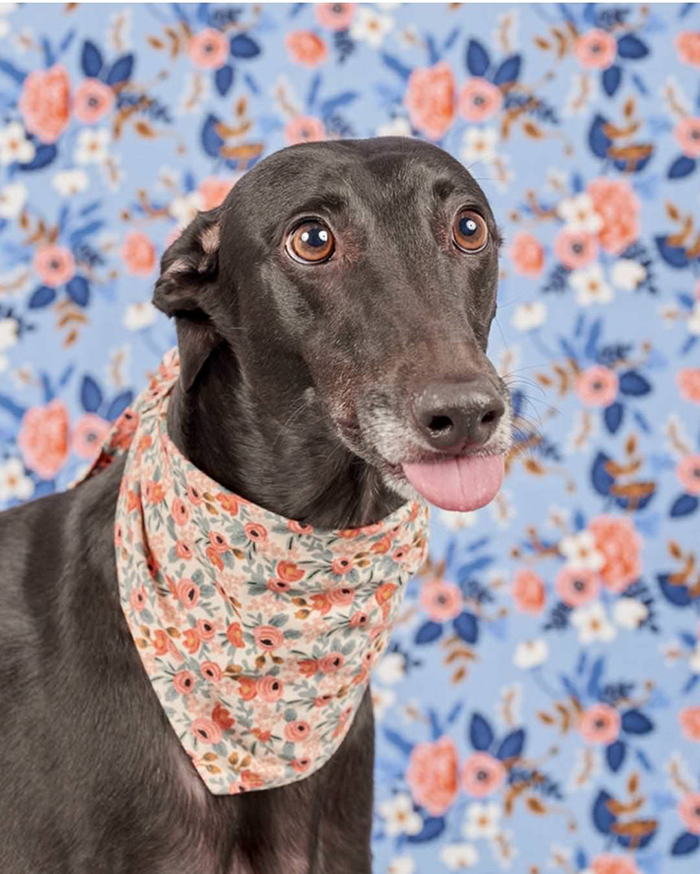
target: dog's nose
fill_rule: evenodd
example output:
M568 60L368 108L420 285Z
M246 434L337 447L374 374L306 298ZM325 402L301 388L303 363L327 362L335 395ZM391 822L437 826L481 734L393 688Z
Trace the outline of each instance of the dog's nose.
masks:
M465 448L482 445L490 438L505 410L505 404L492 383L486 376L479 376L468 381L448 383L435 383L425 386L415 398L412 407L413 416L421 434L436 449L448 450L456 447Z

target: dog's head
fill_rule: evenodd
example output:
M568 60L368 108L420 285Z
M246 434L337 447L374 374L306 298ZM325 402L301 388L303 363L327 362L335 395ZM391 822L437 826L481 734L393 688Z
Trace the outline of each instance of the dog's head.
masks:
M165 253L153 303L177 321L184 390L196 388L198 374L213 349L225 343L238 360L241 378L261 386L261 394L288 409L302 398L320 412L318 427L380 472L385 484L405 498L416 497L414 487L435 504L461 510L489 500L500 481L494 459L500 459L510 445L509 394L486 356L488 334L496 309L499 235L489 204L480 187L462 165L439 148L414 139L389 137L379 139L314 143L291 147L269 156L239 180L220 208L199 215Z

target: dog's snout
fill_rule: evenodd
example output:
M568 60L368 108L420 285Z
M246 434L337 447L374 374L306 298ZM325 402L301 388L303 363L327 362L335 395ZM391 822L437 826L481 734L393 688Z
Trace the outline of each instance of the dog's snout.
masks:
M463 449L484 444L495 430L505 410L505 404L492 383L486 376L479 376L468 381L430 384L422 389L415 397L412 406L412 413L421 435L436 449L448 450L456 448Z

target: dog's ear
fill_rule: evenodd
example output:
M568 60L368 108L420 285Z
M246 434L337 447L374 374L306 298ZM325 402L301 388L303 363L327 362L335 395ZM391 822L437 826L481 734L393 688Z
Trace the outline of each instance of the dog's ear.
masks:
M220 208L199 213L165 252L161 260L161 275L155 284L153 304L170 317L175 317L181 368L180 382L186 391L190 390L201 368L211 353L224 340L215 328L211 316L210 307L219 270L219 242L221 218Z

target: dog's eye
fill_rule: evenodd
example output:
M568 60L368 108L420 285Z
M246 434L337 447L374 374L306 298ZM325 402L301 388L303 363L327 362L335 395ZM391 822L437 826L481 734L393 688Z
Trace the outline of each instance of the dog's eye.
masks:
M469 253L480 251L486 244L488 237L488 229L485 221L482 216L471 210L459 212L453 223L453 238L457 246L462 250Z
M308 263L319 263L325 261L333 254L335 243L332 233L326 226L316 221L307 221L300 225L289 235L287 246L288 252L297 260Z

